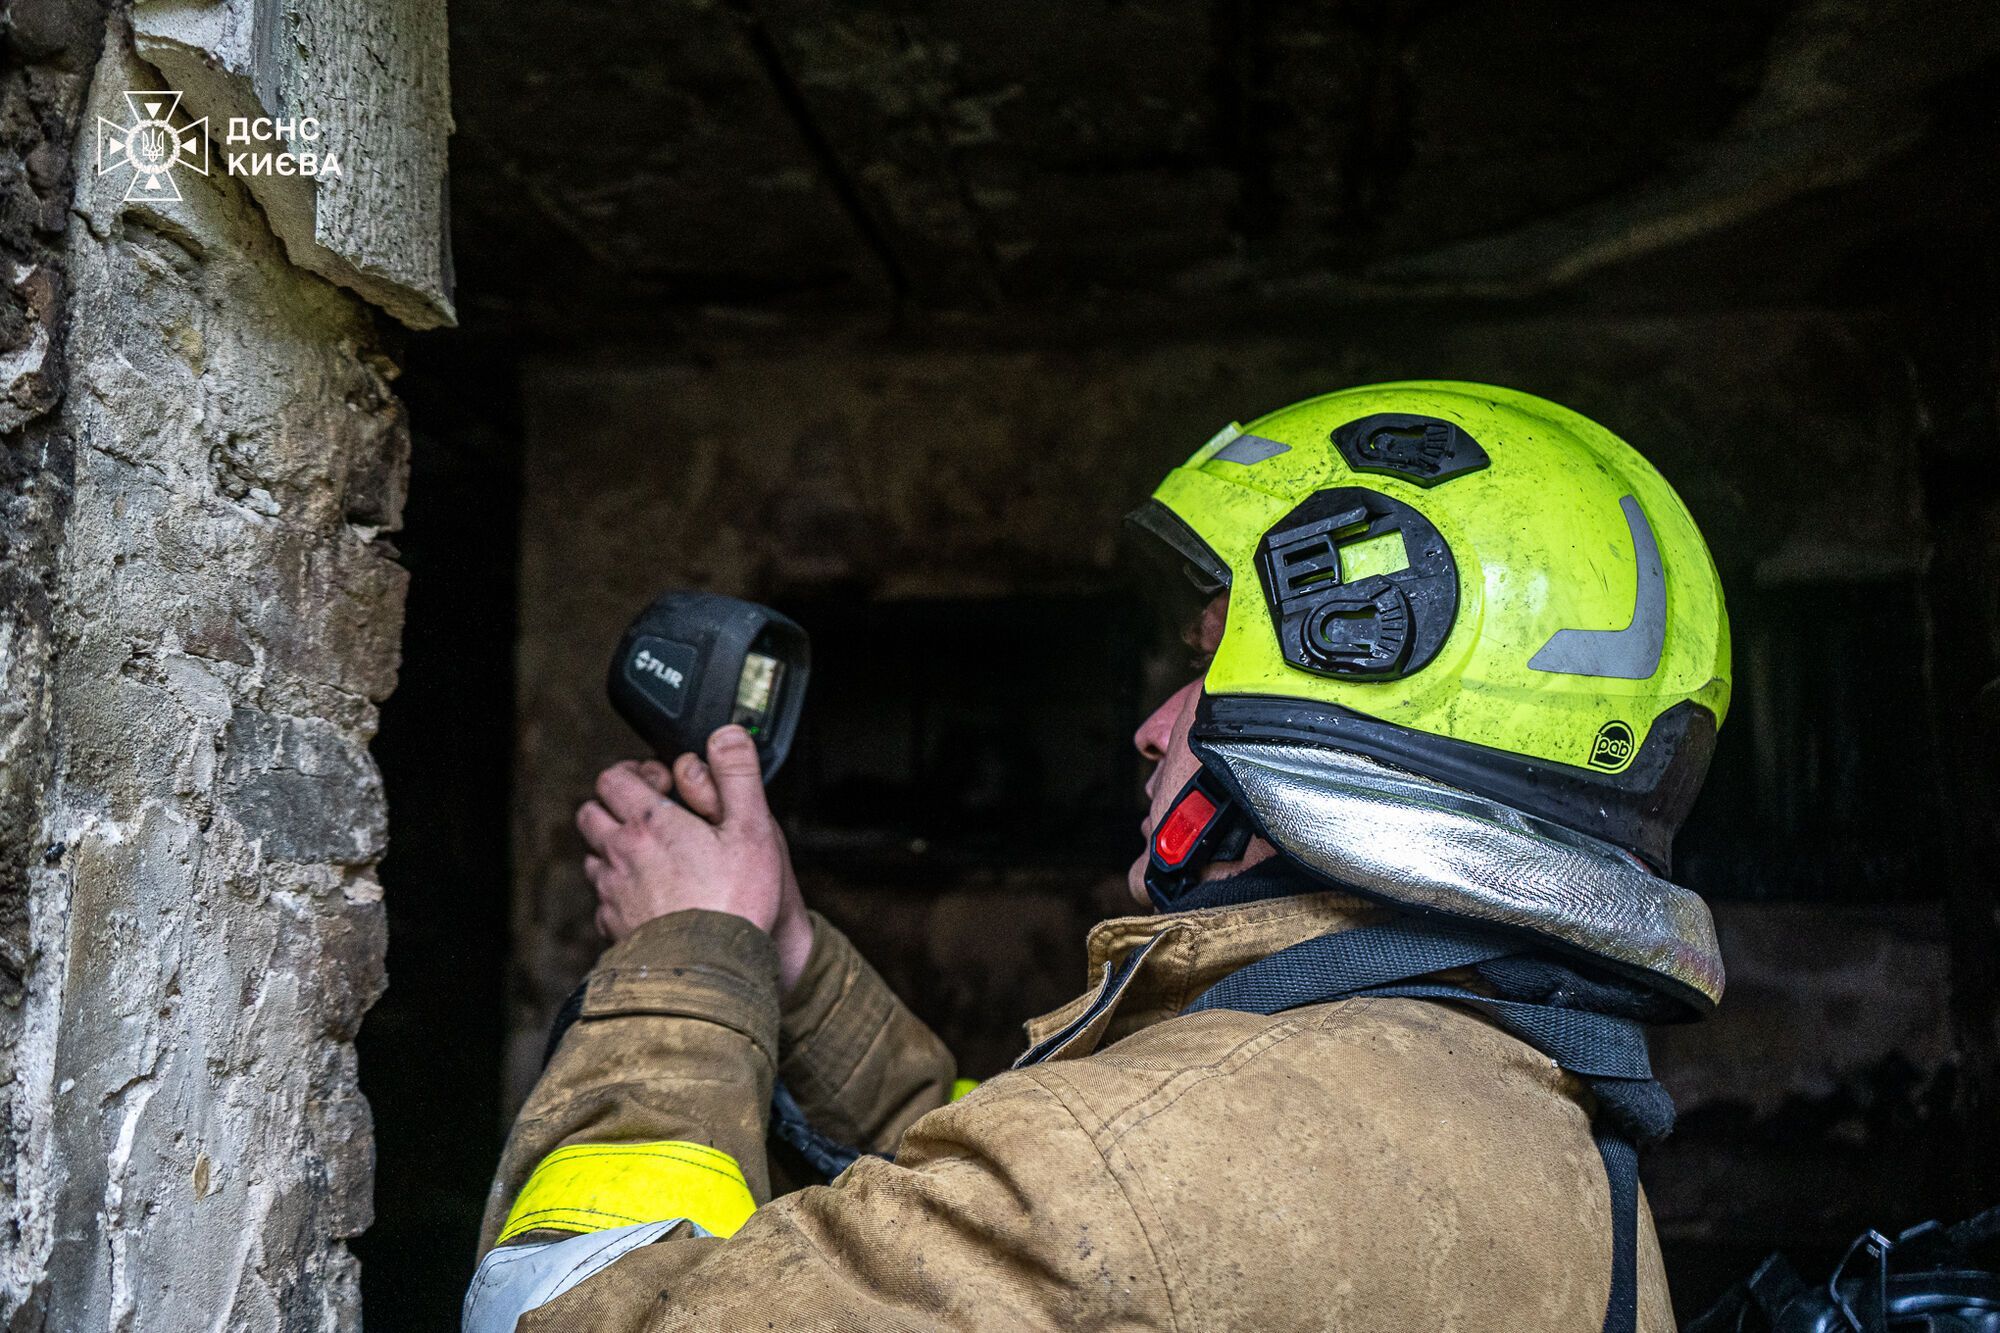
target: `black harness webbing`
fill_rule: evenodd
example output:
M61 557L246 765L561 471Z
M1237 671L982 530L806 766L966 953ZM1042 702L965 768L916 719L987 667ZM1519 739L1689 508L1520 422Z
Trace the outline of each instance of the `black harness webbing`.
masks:
M1223 978L1188 1006L1187 1012L1221 1009L1270 1015L1310 1005L1363 997L1408 998L1453 1002L1473 1007L1598 1091L1605 1110L1593 1137L1607 1175L1613 1219L1612 1274L1603 1333L1633 1333L1636 1323L1637 1158L1634 1137L1654 1137L1667 1127L1657 1123L1664 1094L1654 1080L1642 1025L1631 1017L1506 996L1519 982L1507 969L1482 967L1524 952L1523 945L1413 918L1318 937L1270 955ZM1485 995L1454 985L1414 982L1409 979L1467 966L1479 967L1481 978L1504 994ZM1556 998L1578 998L1558 991Z
M835 1139L815 1127L781 1077L774 1081L770 1133L799 1153L806 1163L830 1182L862 1156L874 1155L893 1161L893 1154L868 1152Z

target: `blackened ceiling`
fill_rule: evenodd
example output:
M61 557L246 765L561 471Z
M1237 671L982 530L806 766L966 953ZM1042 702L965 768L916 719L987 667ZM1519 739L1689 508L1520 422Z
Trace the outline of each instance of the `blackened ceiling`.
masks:
M937 0L668 0L646 4L453 0L453 191L461 309L470 331L540 345L683 338L702 329L813 328L836 322L1075 320L1323 317L1376 303L1437 300L1788 301L1862 297L1901 248L1952 244L1990 215L2000 8L1982 0L1511 0L1225 3L1220 0Z

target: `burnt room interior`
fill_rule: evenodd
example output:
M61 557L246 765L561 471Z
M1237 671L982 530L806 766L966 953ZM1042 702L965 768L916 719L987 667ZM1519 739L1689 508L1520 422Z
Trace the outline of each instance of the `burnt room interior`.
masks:
M2000 18L1980 4L1398 0L1247 5L1181 0L1021 6L749 0L658 7L454 0L450 189L460 328L406 337L401 384L416 443L401 557L412 574L401 679L374 743L391 802L389 986L358 1041L377 1133L376 1223L357 1243L372 1328L451 1327L504 1126L535 1076L550 1018L600 949L571 816L596 771L638 744L604 701L604 665L624 623L660 589L698 586L772 603L813 634L815 676L798 750L774 789L809 901L842 927L979 1078L1011 1062L1022 1022L1081 989L1086 926L1123 908L1145 773L1128 737L1185 665L1146 614L1119 546L1120 516L1217 428L1326 389L1405 377L1485 380L1552 397L1610 426L1660 466L1705 530L1726 587L1734 637L1735 699L1674 871L1714 907L1731 981L1713 1020L1660 1033L1654 1055L1682 1119L1642 1168L1683 1321L1775 1248L1823 1267L1856 1235L2000 1203L2000 931L1995 914L2000 736L2000 499L1995 184Z

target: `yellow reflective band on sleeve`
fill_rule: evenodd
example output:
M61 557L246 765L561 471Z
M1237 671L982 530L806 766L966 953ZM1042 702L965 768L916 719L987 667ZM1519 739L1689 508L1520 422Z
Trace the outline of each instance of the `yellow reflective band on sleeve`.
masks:
M687 1218L716 1236L731 1236L753 1213L756 1205L736 1159L714 1148L681 1140L652 1142L578 1144L555 1150L540 1162L520 1192L497 1240L502 1243L537 1228L588 1233L638 1223Z
M955 1102L969 1093L979 1086L980 1080L964 1078L954 1079L950 1092L949 1100Z

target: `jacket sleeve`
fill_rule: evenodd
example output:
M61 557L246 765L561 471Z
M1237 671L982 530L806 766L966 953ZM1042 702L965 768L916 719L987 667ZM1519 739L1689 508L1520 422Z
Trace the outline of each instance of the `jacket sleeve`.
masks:
M956 1069L953 1057L941 1041L909 1010L841 932L814 912L814 945L804 974L784 1001L781 1017L779 1074L815 1127L833 1139L877 1152L893 1152L909 1125L951 1099Z
M544 1240L671 1216L686 1216L712 1231L725 1232L770 1196L765 1140L778 1045L777 959L770 937L746 920L723 912L684 911L649 921L604 954L588 980L579 1017L564 1036L509 1135L488 1199L481 1236L482 1254L498 1241Z
M924 1328L1097 1330L1155 1328L1174 1303L1145 1229L1089 1131L1032 1072L1004 1074L911 1127L896 1162L864 1157L830 1186L806 1188L765 1204L729 1239L704 1238L683 1228L630 1251L521 1317L516 1333L587 1329L600 1333L654 1333L682 1329L894 1330Z

